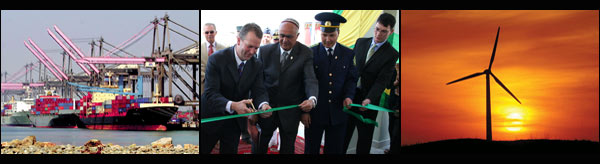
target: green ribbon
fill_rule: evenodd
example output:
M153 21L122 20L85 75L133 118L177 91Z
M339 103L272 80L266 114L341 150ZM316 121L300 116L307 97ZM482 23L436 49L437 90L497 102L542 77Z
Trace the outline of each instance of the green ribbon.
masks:
M380 111L389 112L395 113L397 111L395 111L388 109L378 106L370 104L367 104L367 106L363 106L358 104L350 104L350 106L365 108L367 109Z
M201 124L211 122L223 120L234 118L242 117L259 114L265 113L272 112L276 111L289 109L299 107L299 105L289 105L291 106L286 106L282 107L274 108L264 111L255 112L251 113L239 114L235 115L231 115L215 117L203 119L201 119Z
M211 122L229 119L242 117L259 114L277 111L289 109L299 107L299 105L289 105L291 106L287 106L269 109L269 110L250 113L231 115L215 117L209 118L201 119L201 124ZM344 106L343 111L357 118L358 119L362 122L368 124L374 124L377 128L379 124L375 121L370 119L365 118L361 115L357 113L353 112L349 110ZM381 107L374 105L368 104L367 106L363 106L358 104L350 104L350 106L364 108L372 110L388 112L395 112L395 111Z
M343 109L343 111L353 116L359 120L360 121L367 124L372 124L378 127L378 122L375 121L371 119L365 118L361 115L357 113L353 112L349 110L344 106ZM380 111L389 112L395 113L395 111L381 107L375 105L367 104L367 106L363 106L358 104L350 104L350 106L364 108L372 110Z

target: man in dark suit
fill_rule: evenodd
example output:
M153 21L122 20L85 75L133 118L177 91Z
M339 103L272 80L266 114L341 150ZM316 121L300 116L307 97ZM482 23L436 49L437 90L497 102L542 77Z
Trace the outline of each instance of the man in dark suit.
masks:
M218 51L211 55L208 61L205 80L205 91L201 98L202 106L202 118L208 118L227 115L250 113L252 111L246 105L255 104L260 104L258 108L265 110L270 109L267 92L263 84L263 68L261 63L253 56L259 47L262 34L260 27L253 23L249 23L242 28L237 39L237 44L232 47ZM217 141L220 141L220 154L237 154L237 150L240 137L241 130L246 128L243 123L247 121L246 117L237 118L218 121L203 124L201 130L201 148L202 154L206 154L210 153Z
M357 67L359 75L354 103L364 105L379 103L381 95L388 83L393 78L394 66L399 57L399 54L386 39L393 33L396 19L390 14L382 13L377 20L374 33L374 37L370 38L360 38L356 41L354 50L355 54L355 63ZM358 141L356 151L357 154L369 154L370 152L374 129L374 125L366 124L353 117L350 117L346 132L344 150L347 151L355 126L358 130ZM366 118L376 120L377 115L377 111L361 109L350 109Z
M321 38L322 42L311 48L314 54L314 61L315 73L319 83L319 97L317 107L308 114L308 113L302 115L302 122L305 128L305 154L319 154L323 132L325 132L324 154L343 154L343 148L346 125L348 115L343 110L343 106L349 107L354 97L358 75L356 68L353 63L354 51L336 42L339 35L339 24L347 22L345 18L337 14L328 12L316 14L315 19L321 21Z
M263 64L264 70L264 83L269 95L270 103L273 107L279 107L299 104L299 109L297 108L273 112L271 117L265 118L260 118L258 121L261 131L258 144L253 144L253 152L257 154L266 154L268 147L268 143L272 136L275 129L279 127L281 139L281 147L280 154L293 154L295 149L295 140L297 135L300 118L301 113L311 111L317 103L318 86L313 67L313 55L311 50L306 46L300 43L296 42L298 36L299 24L295 19L288 18L281 23L279 28L280 42L276 44L272 44L261 47L259 57Z

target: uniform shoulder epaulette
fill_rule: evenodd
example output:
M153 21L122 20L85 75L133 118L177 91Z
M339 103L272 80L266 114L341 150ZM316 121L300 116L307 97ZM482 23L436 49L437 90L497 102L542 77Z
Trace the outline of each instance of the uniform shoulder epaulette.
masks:
M308 47L312 48L319 45L319 43L315 43L317 44L314 44Z

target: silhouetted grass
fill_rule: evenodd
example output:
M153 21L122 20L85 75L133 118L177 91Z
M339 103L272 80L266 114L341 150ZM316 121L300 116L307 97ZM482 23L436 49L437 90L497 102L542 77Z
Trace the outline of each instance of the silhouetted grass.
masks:
M402 146L400 152L403 153L445 153L443 154L452 153L564 153L582 153L586 154L593 153L600 153L600 142L596 142L584 140L554 140L538 139L528 140L506 141L488 141L480 139L452 139L450 140L444 140L406 146Z

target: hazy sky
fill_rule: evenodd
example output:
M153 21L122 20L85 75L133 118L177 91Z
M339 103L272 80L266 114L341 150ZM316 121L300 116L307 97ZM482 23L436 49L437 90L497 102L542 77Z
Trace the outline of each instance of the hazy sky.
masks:
M599 12L595 11L401 11L401 141L403 145L455 138L478 138L485 139L485 75L480 76L449 85L446 83L477 72L481 72L488 67L498 26L501 26L498 45L492 71L519 99L523 104L518 103L492 79L490 84L493 136L495 140L531 139L535 138L599 140L599 87Z
M1 72L8 72L9 77L23 68L26 63L37 62L38 60L25 46L23 42L29 38L36 42L41 49L45 50L51 59L58 65L62 65L62 50L58 44L50 37L46 30L48 27L56 35L60 38L53 28L53 25L57 25L66 36L70 37L86 56L90 56L91 48L90 43L92 39L77 39L80 38L94 38L98 39L102 36L104 40L116 46L125 41L144 29L156 17L160 19L167 13L170 19L196 32L200 32L199 25L199 10L185 10L175 11L157 10L151 11L137 10L131 11L111 10L89 11L70 10L64 11L33 11L1 10ZM150 56L152 45L152 30L150 32L134 44L125 49L127 51L139 57ZM194 43L172 32L170 32L172 48L175 51ZM200 41L198 36L179 27L171 23L170 27L188 36ZM79 66L73 62L72 67L75 73L83 72ZM36 69L33 80L37 81L38 74ZM162 27L159 27L161 42L162 40ZM174 95L180 92L173 86ZM49 71L48 77L55 78ZM97 56L98 49L97 46L94 51ZM112 47L104 46L108 49L112 49ZM182 88L186 87L178 82ZM128 57L128 55L122 54L122 56ZM185 78L187 75L180 74ZM187 83L191 84L189 78ZM19 80L23 81L24 77ZM199 70L197 74L199 78Z
M46 50L57 50L46 52L57 65L61 65L62 61L61 48L49 35L46 30L47 27L56 35L60 38L51 26L56 25L72 40L77 40L77 38L94 38L98 39L102 36L104 40L116 46L125 41L143 29L153 21L155 17L161 18L167 13L172 20L189 28L199 32L199 10L177 11L167 11L163 10L147 11L139 10L129 11L111 10L89 11L68 10L64 11L33 11L3 10L1 13L1 46L2 72L6 71L10 75L21 70L26 63L39 61L24 45L23 41L29 38L36 42L41 49ZM137 56L149 56L151 52L152 42L152 31L125 50ZM171 41L173 50L178 50L193 43L188 40L171 32ZM91 48L90 43L92 39L84 39L75 43L82 51L85 55L90 56ZM171 27L189 36L198 36L172 24ZM83 71L73 62L74 73ZM96 46L95 51L95 55L97 55L98 49ZM112 49L112 47L104 46L108 49ZM162 27L160 35L162 38Z

